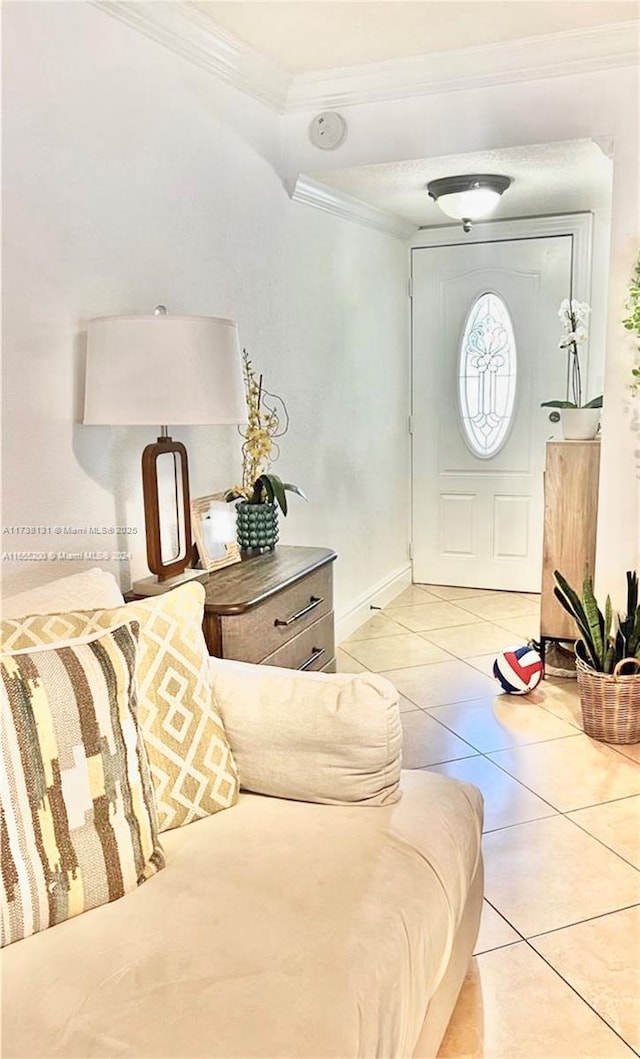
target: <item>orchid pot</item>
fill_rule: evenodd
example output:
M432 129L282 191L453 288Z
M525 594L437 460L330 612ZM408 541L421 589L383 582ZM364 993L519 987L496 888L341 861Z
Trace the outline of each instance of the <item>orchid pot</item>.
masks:
M275 503L252 504L247 501L242 501L236 505L237 523L237 540L241 551L247 555L262 554L274 550L279 536L278 521L278 509Z
M592 440L596 437L600 421L600 408L563 408L560 412L563 436L564 440Z

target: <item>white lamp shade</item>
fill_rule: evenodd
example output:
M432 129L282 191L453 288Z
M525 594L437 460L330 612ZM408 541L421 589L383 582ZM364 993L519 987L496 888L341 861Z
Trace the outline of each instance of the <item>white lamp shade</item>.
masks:
M501 197L500 193L489 188L479 187L456 193L440 195L437 200L437 204L446 215L455 219L465 219L474 220L482 218L490 214L496 207Z
M84 424L121 425L202 425L247 422L247 410L237 325L232 321L218 318L166 315L105 317L92 320L88 323Z

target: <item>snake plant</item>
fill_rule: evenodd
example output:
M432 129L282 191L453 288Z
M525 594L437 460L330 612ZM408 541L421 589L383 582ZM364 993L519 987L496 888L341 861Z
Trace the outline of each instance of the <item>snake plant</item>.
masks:
M586 572L582 587L582 598L571 586L557 569L554 573L554 594L565 610L573 617L581 637L576 644L576 652L583 662L598 672L612 673L617 663L626 658L640 659L640 607L638 601L638 577L636 571L627 571L627 600L626 615L618 614L614 617L610 597L606 598L604 615L600 609L594 595L592 578Z

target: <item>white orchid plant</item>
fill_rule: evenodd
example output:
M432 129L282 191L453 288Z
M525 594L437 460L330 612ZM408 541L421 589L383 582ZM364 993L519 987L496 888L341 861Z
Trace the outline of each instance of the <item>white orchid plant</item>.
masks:
M561 302L558 312L562 328L562 337L559 343L559 349L568 351L569 357L567 375L567 398L563 400L554 400L543 402L542 407L575 409L584 408L601 408L603 399L601 395L584 404L582 402L582 387L580 363L579 346L587 342L588 334L588 320L591 309L587 303L565 299ZM569 399L570 391L573 399Z

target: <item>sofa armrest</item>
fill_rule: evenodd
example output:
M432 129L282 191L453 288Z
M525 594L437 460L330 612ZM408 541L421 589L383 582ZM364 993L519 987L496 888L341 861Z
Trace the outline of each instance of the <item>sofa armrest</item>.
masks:
M374 673L324 674L253 665L211 658L212 688L238 768L241 788L266 795L331 804L383 805L399 800L402 737L397 692L390 682Z

